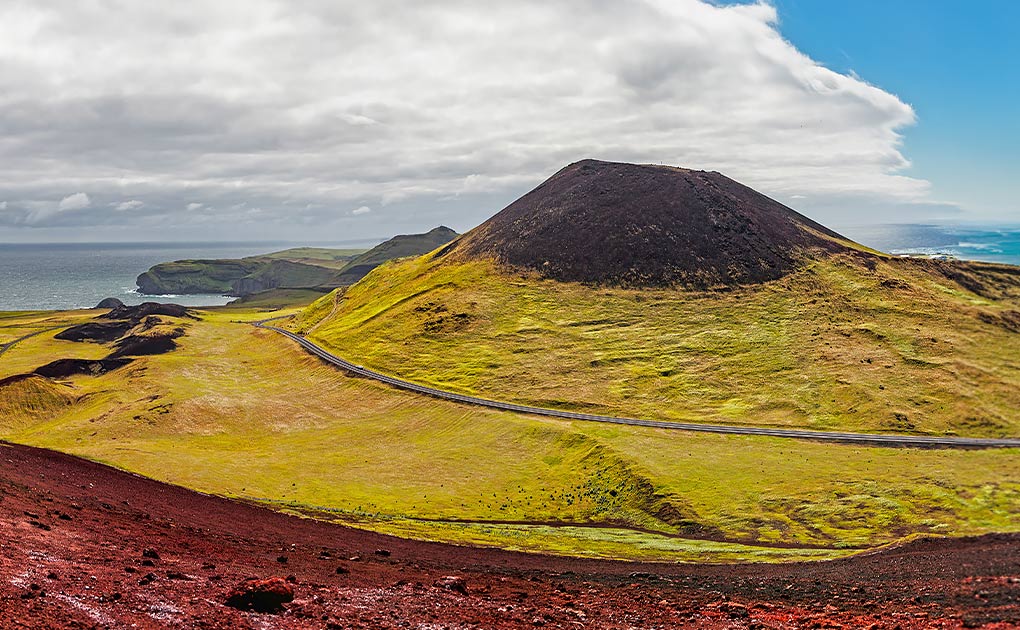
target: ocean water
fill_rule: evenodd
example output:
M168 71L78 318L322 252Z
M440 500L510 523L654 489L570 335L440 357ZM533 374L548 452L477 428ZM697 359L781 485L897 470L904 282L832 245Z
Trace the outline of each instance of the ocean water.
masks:
M928 255L947 254L961 259L1020 265L1020 226L902 224L893 225L845 227L837 230L844 235L872 248L893 254L923 254Z
M135 278L154 264L188 258L236 258L304 245L331 246L326 244L274 242L252 243L128 243L106 244L0 244L0 311L89 308L105 297L115 297L130 305L146 301L171 301L190 306L223 305L234 298L218 295L146 296L136 293ZM870 247L891 253L948 254L965 259L1020 265L1020 227L909 224L905 225L858 226L838 228L841 233ZM351 247L352 243L331 245L337 247ZM367 247L375 243L358 243Z
M217 295L146 296L136 293L135 277L157 263L182 259L211 258L236 258L285 249L294 243L176 243L0 244L0 311L90 308L106 297L116 297L128 305L149 301L170 301L189 306L208 306L224 304L235 298Z

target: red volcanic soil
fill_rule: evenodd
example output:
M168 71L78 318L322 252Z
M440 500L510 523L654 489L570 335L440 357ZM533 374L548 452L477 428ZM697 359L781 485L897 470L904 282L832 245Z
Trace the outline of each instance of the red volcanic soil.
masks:
M1020 619L1020 537L1001 535L966 539L925 541L845 560L815 564L711 566L587 561L408 541L295 517L163 484L54 452L0 444L0 628L452 628L953 628L968 627L1013 628ZM226 600L251 604L241 586L247 579L274 597L271 609L294 597L276 613L244 611L226 606Z

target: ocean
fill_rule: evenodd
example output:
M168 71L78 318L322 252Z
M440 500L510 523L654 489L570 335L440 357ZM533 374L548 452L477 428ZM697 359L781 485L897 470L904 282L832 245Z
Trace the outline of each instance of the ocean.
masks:
M234 298L218 295L146 296L136 293L135 278L154 264L180 259L213 258L237 258L311 244L279 242L239 243L0 244L0 311L90 308L106 297L115 297L130 305L146 301L170 301L189 306L208 306L225 304ZM873 248L891 253L948 254L959 258L1020 265L1020 227L909 224L905 225L855 226L837 229L843 234ZM351 244L334 244L335 247L351 247Z
M136 293L135 278L157 263L185 259L236 258L276 251L305 244L278 242L251 242L247 243L148 243L0 244L0 311L91 308L105 297L115 297L127 304L136 304L146 301L169 301L188 306L209 306L225 304L235 298L218 295L191 295L147 296Z
M898 225L864 226L848 227L836 230L846 236L875 249L893 254L923 254L928 255L947 254L961 259L1020 265L1020 226L902 224Z

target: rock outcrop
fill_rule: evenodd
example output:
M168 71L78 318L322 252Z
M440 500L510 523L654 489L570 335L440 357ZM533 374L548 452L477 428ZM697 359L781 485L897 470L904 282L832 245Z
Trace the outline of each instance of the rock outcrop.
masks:
M181 318L194 318L187 308L178 304L168 303L145 302L139 305L129 306L122 306L114 309L104 316L105 319L114 320L126 320L136 324L145 318L154 315L158 315Z
M94 360L67 358L53 361L34 370L35 374L49 378L64 378L76 375L88 375L93 376L100 375L127 365L132 360L125 358L109 358Z
M274 577L266 579L248 579L234 587L229 593L225 601L226 605L234 608L264 613L274 613L282 611L284 604L294 600L294 587L283 578Z
M88 322L70 327L55 334L54 338L58 339L78 342L89 341L102 343L114 341L129 331L135 325L129 321L99 321L97 322Z
M177 348L176 339L184 334L185 325L165 320L160 317L185 318L196 319L187 308L180 305L167 303L146 302L138 305L129 306L122 304L88 322L70 327L53 335L57 339L79 342L93 342L103 344L114 342L113 351L104 358L99 360L70 358L55 360L36 369L35 374L51 378L64 378L75 375L99 375L122 367L132 361L131 357L166 353Z
M107 297L99 302L93 309L111 309L124 306L123 302L117 298L113 297Z

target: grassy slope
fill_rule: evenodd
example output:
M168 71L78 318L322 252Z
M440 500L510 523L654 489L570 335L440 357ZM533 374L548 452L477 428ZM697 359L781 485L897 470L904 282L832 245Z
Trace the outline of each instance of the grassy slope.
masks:
M323 266L313 263L295 262L288 260L267 260L264 265L242 278L233 281L233 290L238 293L247 294L280 288L312 288L320 286L335 287L337 279L337 271L327 266Z
M500 274L485 263L439 264L426 258L389 263L339 295L335 313L330 295L317 302L297 319L296 329L313 331L310 337L345 357L375 369L455 391L531 404L630 416L691 421L869 431L987 436L1020 435L1020 334L978 318L1016 308L1016 302L983 299L952 282L921 271L916 261L883 260L872 270L850 257L824 262L774 283L722 293L605 289Z
M139 278L141 288L161 291L166 294L179 293L232 293L237 291L248 292L266 287L311 287L327 284L332 287L337 274L336 261L307 260L303 261L263 257L236 260L212 260L178 261L155 265Z
M416 256L435 249L456 237L456 233L450 229L441 226L422 234L398 235L351 259L350 266L354 267L366 265L376 266L390 260L410 256Z
M365 249L339 249L308 247L298 247L259 256L258 258L265 258L286 260L296 262L327 267L334 269L340 269L353 259L364 253Z
M434 249L454 238L457 234L448 228L439 227L422 234L398 235L368 250L347 250L307 247L293 248L268 254L240 259L196 260L184 260L157 264L138 277L140 289L156 294L193 293L216 293L249 294L276 288L304 288L345 286L356 282L373 268L385 261L406 256L416 256Z
M103 311L81 310L61 312L24 312L0 313L0 343L6 343L31 333L43 331L38 335L16 344L0 356L0 379L19 374L31 372L36 368L57 358L72 357L95 359L104 357L110 353L111 348L93 344L85 344L62 340L54 339L54 335L60 331L53 326L68 326L84 322Z
M336 510L319 514L375 529L435 539L589 555L686 560L781 559L833 556L841 551L785 550L688 540L693 537L835 546L880 544L914 532L963 533L1020 529L1020 454L1015 451L925 451L851 447L745 437L688 434L636 427L612 427L499 413L411 395L369 381L349 378L309 356L281 336L231 322L266 315L234 308L209 313L189 327L178 351L139 359L126 368L102 376L73 378L73 397L64 388L48 392L46 414L30 412L23 389L0 389L0 437L84 455L150 476L209 492L281 502L292 508ZM16 347L17 365L42 364L58 357L91 355L99 346L55 341L43 335ZM433 523L422 519L466 519L490 521L561 521L642 527L689 538L674 538L618 529L529 527L518 525Z
M75 323L79 320L96 315L96 311L84 310L80 311L59 312L45 311L18 311L6 312L0 311L0 344L6 344L26 335L59 325L70 325L69 322Z
M305 289L272 289L239 298L229 303L225 308L229 309L274 311L280 309L286 309L296 304L308 304L323 296L323 290Z
M182 293L227 293L231 291L234 282L264 267L268 263L257 258L246 259L194 260L183 260L156 264L138 278L139 287L146 290L159 291L165 294Z

